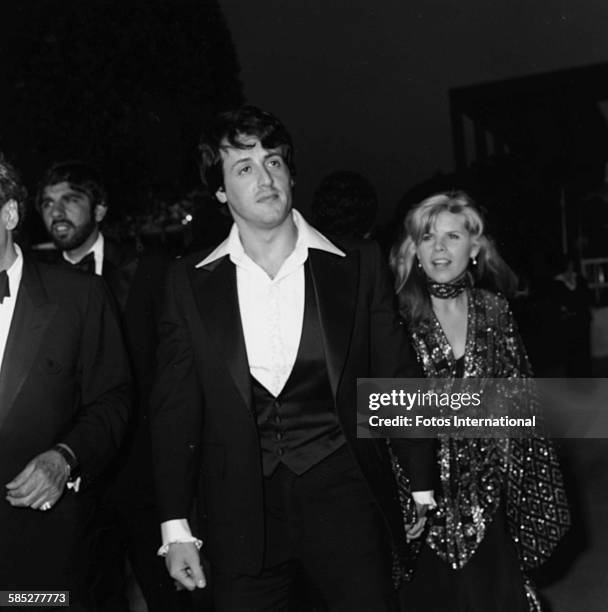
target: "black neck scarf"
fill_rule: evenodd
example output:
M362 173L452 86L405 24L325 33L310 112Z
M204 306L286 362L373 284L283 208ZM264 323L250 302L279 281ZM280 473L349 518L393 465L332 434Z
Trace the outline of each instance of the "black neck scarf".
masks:
M465 271L460 277L451 282L443 283L435 282L427 276L427 286L431 296L441 299L449 299L454 298L461 294L466 289L470 286L469 274Z

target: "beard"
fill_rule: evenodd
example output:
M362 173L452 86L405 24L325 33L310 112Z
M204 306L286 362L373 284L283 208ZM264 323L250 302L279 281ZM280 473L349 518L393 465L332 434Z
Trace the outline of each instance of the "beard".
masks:
M63 220L60 222L71 226L74 230L67 234L59 236L54 233L51 225L50 237L55 246L62 251L70 251L79 248L88 238L95 229L97 225L96 221L92 217L86 223L77 227L69 221Z

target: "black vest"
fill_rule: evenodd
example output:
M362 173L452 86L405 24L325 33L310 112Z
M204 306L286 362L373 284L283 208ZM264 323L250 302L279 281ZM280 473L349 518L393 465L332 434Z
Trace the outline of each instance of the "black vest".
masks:
M305 274L305 298L303 326L297 357L290 375L279 396L275 397L252 376L253 404L256 414L262 452L263 472L265 476L271 475L281 461L295 474L300 475L327 457L344 444L345 439L335 411L333 396L328 378L316 301L308 261L304 264Z

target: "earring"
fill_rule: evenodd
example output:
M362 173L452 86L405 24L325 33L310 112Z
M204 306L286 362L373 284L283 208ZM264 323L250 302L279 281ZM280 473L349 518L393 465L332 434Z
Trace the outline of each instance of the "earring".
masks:
M477 266L477 260L475 256L471 258L473 266Z

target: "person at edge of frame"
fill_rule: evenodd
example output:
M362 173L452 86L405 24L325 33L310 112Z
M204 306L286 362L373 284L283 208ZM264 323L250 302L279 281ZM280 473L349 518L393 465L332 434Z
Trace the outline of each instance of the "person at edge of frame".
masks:
M69 604L72 610L85 610L86 581L84 570L89 553L85 533L94 505L94 486L103 471L117 455L126 432L131 402L130 370L114 302L105 285L100 279L36 261L30 254L24 254L13 237L23 216L26 192L16 171L0 157L0 479L6 488L0 507L0 589L12 591L69 591ZM59 597L54 603L68 601Z

